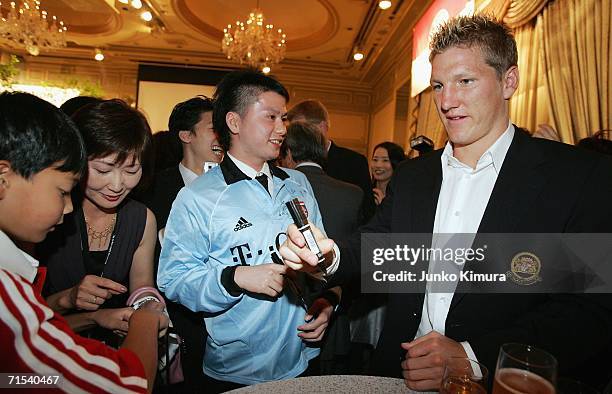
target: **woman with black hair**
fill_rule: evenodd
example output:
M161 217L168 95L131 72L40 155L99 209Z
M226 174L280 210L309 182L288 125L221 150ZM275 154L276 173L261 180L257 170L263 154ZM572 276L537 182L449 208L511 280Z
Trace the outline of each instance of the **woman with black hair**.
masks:
M371 167L373 191L376 205L380 205L385 196L387 186L391 178L393 171L400 162L406 159L404 151L402 147L392 142L383 142L375 146L371 161Z
M84 138L88 162L87 173L73 193L74 211L37 249L42 263L47 265L48 271L43 293L52 309L64 315L72 329L84 336L96 338L116 347L121 343L121 335L127 331L129 319L134 310L146 302L164 302L154 286L153 256L156 239L156 224L154 215L142 204L128 198L128 194L141 182L143 175L150 171L151 130L143 115L120 100L105 100L85 106L75 113L73 120Z

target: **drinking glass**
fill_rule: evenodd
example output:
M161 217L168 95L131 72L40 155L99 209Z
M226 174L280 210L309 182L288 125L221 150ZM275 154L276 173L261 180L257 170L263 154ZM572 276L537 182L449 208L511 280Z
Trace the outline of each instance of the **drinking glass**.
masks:
M552 355L545 351L528 345L512 343L502 345L499 355L496 368L493 390L493 394L556 394L557 361Z
M442 383L439 392L441 394L487 394L486 390L488 374L487 368L482 364L469 358L455 357L451 357L446 361Z

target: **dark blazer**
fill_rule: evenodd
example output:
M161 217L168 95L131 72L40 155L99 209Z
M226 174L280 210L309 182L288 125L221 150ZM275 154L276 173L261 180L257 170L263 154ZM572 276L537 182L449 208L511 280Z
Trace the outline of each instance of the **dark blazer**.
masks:
M478 233L549 233L612 232L612 164L608 158L580 150L567 145L531 137L518 127L480 223ZM612 304L608 295L486 294L457 294L453 298L446 322L445 335L453 340L469 342L477 357L493 374L500 346L508 341L529 344L550 351L559 361L561 375L568 375L596 385L610 378L609 362L587 361L596 359L612 343ZM432 233L442 179L441 160L442 149L403 163L395 171L385 199L371 222L362 228L360 232L406 233ZM379 374L399 377L401 373L400 361L406 356L399 343L413 340L420 322L424 298L423 294L390 294L385 324L376 351L374 363ZM341 248L342 263L339 274L359 261L359 240L353 239ZM580 371L581 364L589 367Z
M363 198L363 191L355 185L335 179L329 176L319 167L308 165L295 168L300 172L304 173L311 185L321 213L327 236L334 239L349 237L358 227L362 219L361 207ZM322 374L348 374L345 363L337 361L336 356L347 356L350 352L350 329L348 316L346 311L347 290L344 286L341 306L334 314L327 330L326 335L321 345L320 364Z
M203 374L203 358L207 332L204 325L203 314L194 312L180 304L167 301L168 312L175 328L183 340L182 357L181 361L187 389L194 391L200 389L199 385ZM172 205L179 191L185 186L178 165L157 172L151 187L143 196L143 201L156 216L158 231L166 226L167 221ZM161 247L158 239L156 244L155 255L155 271L156 273Z
M327 156L327 162L324 168L326 174L333 178L359 186L363 191L363 196L362 207L364 218L364 222L370 219L376 210L373 194L371 178L367 159L362 155L356 152L346 148L338 146L332 140Z
M307 165L298 167L295 169L305 174L313 189L322 217L326 232L329 238L335 239L347 237L355 231L361 222L362 218L361 208L363 197L363 191L358 187L352 184L335 179L329 176L319 167Z
M185 186L177 164L175 166L165 169L157 173L150 189L143 198L143 202L149 207L155 215L157 223L158 230L165 227L173 201L180 190Z

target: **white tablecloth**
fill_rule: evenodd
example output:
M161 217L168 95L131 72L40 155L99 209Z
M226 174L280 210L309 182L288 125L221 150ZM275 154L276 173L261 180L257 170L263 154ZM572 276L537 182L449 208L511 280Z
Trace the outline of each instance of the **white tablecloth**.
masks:
M337 393L356 394L377 393L392 394L396 393L409 394L417 393L405 387L403 380L399 379L385 377L342 375L333 375L331 376L317 376L298 378L271 382L250 386L228 392L234 394L271 394L302 393L312 394L317 393Z

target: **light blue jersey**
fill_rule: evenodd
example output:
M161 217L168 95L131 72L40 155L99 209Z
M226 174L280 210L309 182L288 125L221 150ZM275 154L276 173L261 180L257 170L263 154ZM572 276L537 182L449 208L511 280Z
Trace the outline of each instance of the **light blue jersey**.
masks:
M208 334L204 362L204 372L215 379L248 385L298 376L307 368L309 360L317 356L320 350L308 346L298 335L297 326L304 324L305 311L298 302L284 292L279 298L273 299L261 294L242 294L236 297L230 295L221 283L221 274L224 268L235 265L258 265L272 262L270 253L285 241L285 231L292 220L284 203L296 197L304 202L309 214L309 220L319 228L323 229L320 213L309 184L301 172L271 167L274 195L270 196L258 182L242 173L227 156L222 163L181 190L172 207L165 231L157 278L159 287L170 300L181 303L193 311L204 311L208 315L205 319Z

